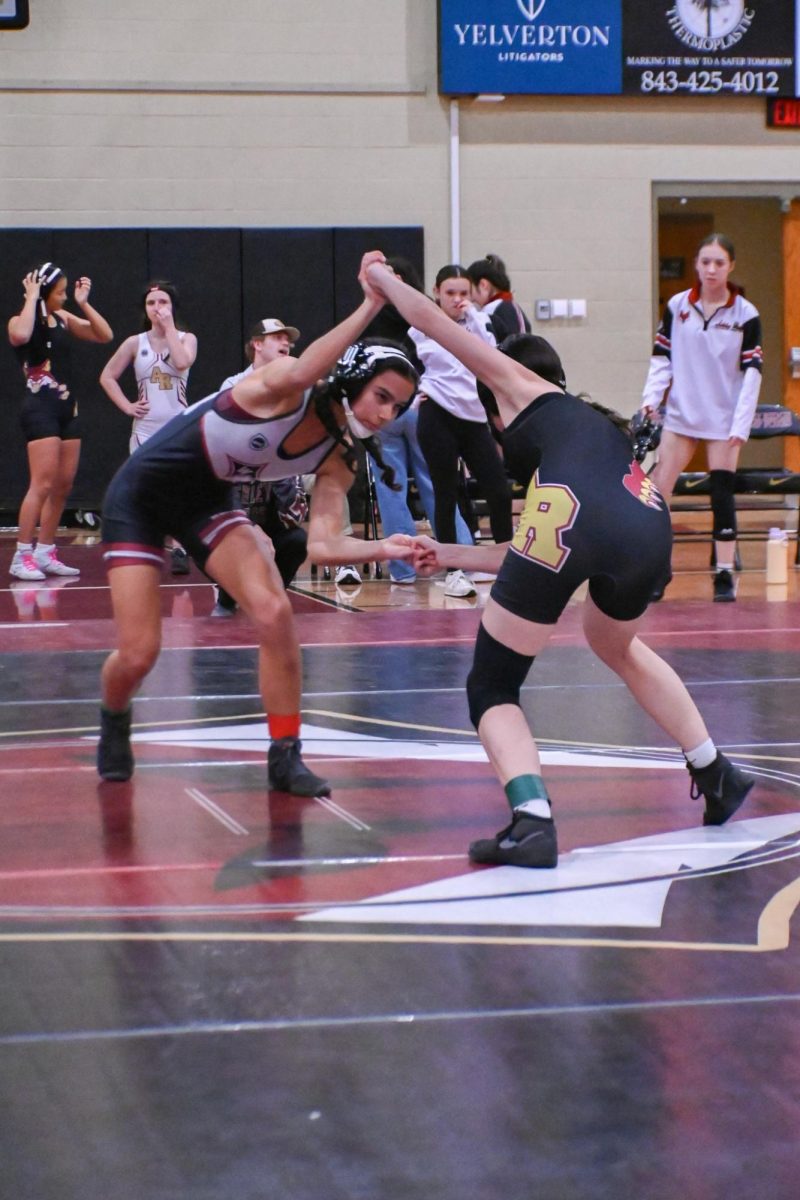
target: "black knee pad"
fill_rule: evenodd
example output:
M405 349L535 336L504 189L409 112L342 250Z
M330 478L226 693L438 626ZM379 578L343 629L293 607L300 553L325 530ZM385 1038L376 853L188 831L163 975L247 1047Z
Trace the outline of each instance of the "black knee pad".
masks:
M467 695L471 721L477 730L482 717L487 710L498 705L509 704L519 706L521 689L533 663L535 656L524 656L498 642L480 625L476 641L472 668L467 680Z
M712 470L709 477L714 539L723 542L736 540L737 532L737 523L734 494L735 473L727 470Z

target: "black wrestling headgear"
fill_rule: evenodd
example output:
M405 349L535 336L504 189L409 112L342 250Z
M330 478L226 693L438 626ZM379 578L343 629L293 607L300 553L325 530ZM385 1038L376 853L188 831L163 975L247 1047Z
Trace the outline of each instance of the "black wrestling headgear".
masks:
M647 454L657 449L660 443L662 431L662 423L654 421L651 415L639 409L630 420L630 432L635 460L641 463L645 458Z

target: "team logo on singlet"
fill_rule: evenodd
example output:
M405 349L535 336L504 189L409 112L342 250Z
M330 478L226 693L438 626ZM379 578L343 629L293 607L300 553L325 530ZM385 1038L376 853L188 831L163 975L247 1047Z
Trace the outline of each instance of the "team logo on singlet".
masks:
M154 367L150 377L150 383L158 387L160 391L172 390L176 381L173 376L160 370L158 366Z
M555 572L560 571L572 550L563 544L563 534L573 527L580 509L580 503L570 487L564 484L554 483L541 483L538 469L529 486L524 507L516 533L511 543L512 549L524 557Z
M636 499L647 506L654 509L660 509L664 507L663 498L652 480L646 475L638 462L634 461L630 464L629 473L622 478L623 485L630 493Z

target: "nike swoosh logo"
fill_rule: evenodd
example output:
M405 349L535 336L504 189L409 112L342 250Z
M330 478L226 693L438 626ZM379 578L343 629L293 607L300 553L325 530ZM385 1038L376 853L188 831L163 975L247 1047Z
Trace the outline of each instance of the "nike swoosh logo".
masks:
M690 490L708 482L709 476L705 474L702 478L694 480L685 480L683 485L686 490Z
M504 850L522 847L533 840L544 836L544 831L536 831L517 841L509 838L503 840L500 844L500 848Z
M783 476L775 478L770 478L767 482L768 486L776 486L792 482L796 487L799 482L794 474L790 476Z

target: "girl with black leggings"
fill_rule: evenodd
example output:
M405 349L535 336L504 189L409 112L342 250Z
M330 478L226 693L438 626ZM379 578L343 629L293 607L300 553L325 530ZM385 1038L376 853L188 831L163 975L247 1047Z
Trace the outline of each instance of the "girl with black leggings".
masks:
M428 464L435 497L435 523L438 539L444 543L456 542L455 523L459 485L459 458L463 460L488 506L491 531L496 544L508 541L512 538L511 488L477 392L475 377L462 363L436 341L412 326L408 331L425 371L420 384L423 398L419 408L418 437L420 446ZM471 282L464 267L451 264L442 268L436 277L434 297L442 313L490 346L496 345L489 321L471 302ZM460 569L448 572L445 588L446 595L465 597L475 594L474 584Z

